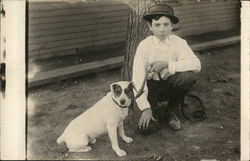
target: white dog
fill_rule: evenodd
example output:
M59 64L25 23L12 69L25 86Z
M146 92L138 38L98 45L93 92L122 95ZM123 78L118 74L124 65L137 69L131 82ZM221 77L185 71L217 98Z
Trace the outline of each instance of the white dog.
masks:
M131 104L134 98L133 91L133 86L132 82L120 81L121 82L114 83L110 85L111 90L108 94L99 101L76 118L70 122L62 134L57 140L58 145L64 141L71 152L86 152L92 150L88 143L95 143L96 139L95 138L103 134L108 133L111 143L113 149L118 156L125 156L126 152L119 147L117 137L117 127L118 129L118 133L123 140L127 143L133 142L133 139L125 135L123 126L123 122L124 118L128 115L128 108Z

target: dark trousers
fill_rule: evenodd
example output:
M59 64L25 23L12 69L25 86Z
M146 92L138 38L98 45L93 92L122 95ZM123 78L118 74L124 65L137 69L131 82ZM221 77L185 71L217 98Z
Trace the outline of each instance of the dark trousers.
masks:
M167 110L168 112L172 112L183 99L186 94L195 83L196 81L195 74L192 72L179 72L171 76L166 80L149 80L147 81L148 91L148 100L151 106L154 117L156 108L158 102L165 101L169 101L167 108L169 108Z

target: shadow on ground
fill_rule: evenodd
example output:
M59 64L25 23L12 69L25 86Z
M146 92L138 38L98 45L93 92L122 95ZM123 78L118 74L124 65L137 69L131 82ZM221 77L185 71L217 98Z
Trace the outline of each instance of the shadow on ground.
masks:
M109 91L109 85L113 82L118 81L120 69L91 75L76 79L56 83L31 89L29 89L28 96L28 126L27 133L28 159L108 159L137 160L141 159L146 160L160 160L171 161L211 159L230 161L240 160L240 45L234 45L202 52L198 56L202 63L202 70L198 75L198 82L191 92L199 95L206 107L208 119L204 121L194 123L183 120L183 129L176 132L170 130L167 126L163 126L159 132L148 136L138 134L135 130L139 113L136 109L131 113L126 121L125 132L134 139L134 143L128 144L119 139L120 147L126 151L129 156L122 158L117 157L111 148L110 142L107 135L98 138L96 144L92 146L92 151L85 153L69 153L64 145L57 145L56 140L70 121L96 102ZM211 81L210 74L215 72L229 80L227 81Z

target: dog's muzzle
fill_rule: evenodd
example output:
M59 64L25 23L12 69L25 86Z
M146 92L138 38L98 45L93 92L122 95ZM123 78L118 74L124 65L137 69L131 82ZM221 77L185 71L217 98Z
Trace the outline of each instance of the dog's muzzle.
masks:
M117 101L116 102L114 98L112 98L113 102L117 105L122 108L128 108L130 106L124 106L120 105Z

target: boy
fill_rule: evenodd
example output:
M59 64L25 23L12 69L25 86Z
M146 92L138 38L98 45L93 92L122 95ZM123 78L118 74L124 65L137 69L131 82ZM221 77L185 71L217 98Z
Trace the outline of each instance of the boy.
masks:
M148 12L142 18L148 22L150 31L154 34L141 41L137 48L134 59L132 79L137 89L139 89L143 83L146 73L148 72L147 82L144 88L144 93L137 100L138 107L142 112L138 125L141 130L146 131L148 130L150 121L152 120L156 121L156 114L155 109L159 101L169 100L168 106L165 109L168 119L169 117L168 124L173 130L177 130L181 129L181 124L174 111L178 106L185 95L196 81L194 75L195 72L199 72L201 68L200 62L188 45L185 40L177 36L171 34L174 24L178 23L179 19L174 14L174 10L169 6L164 4L152 6Z

